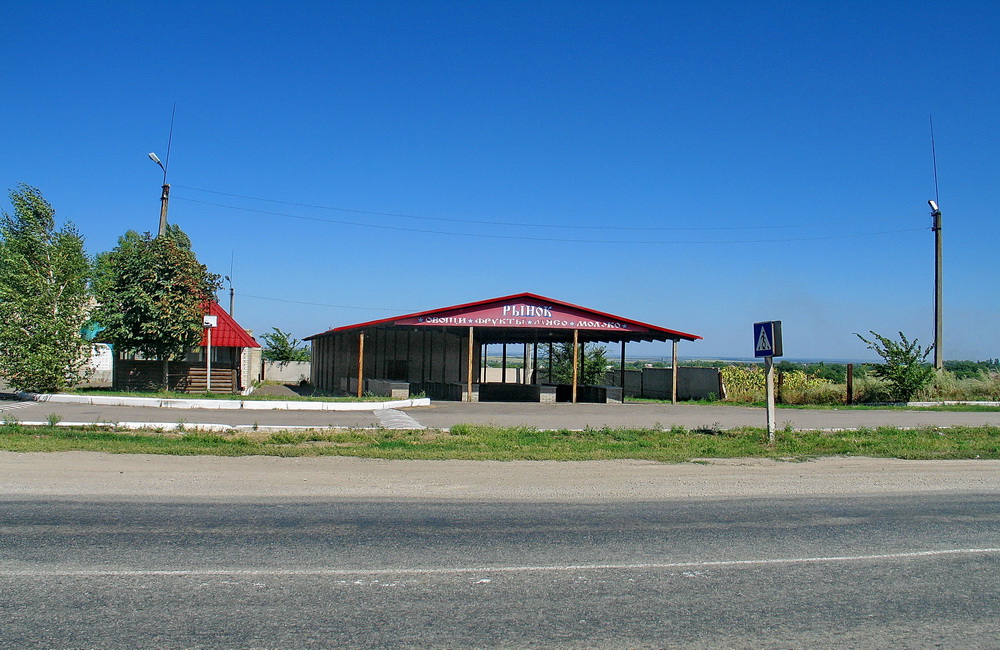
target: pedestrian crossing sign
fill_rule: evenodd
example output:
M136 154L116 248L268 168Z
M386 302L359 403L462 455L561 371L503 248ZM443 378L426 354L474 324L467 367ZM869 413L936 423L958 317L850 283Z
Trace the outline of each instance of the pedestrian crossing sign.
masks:
M781 336L781 321L756 322L753 327L754 337L754 356L758 358L763 357L779 357L783 355Z

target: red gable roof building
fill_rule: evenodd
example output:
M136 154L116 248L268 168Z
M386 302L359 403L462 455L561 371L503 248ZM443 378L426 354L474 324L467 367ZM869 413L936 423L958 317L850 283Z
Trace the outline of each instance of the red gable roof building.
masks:
M260 348L259 343L245 330L215 301L207 306L206 314L217 317L217 326L212 329L212 347L251 348ZM208 345L207 328L201 342L203 347Z
M203 305L206 315L216 316L217 326L212 328L211 341L211 383L208 377L207 351L209 342L206 328L198 348L189 349L183 361L172 361L167 366L166 384L169 389L194 393L205 392L210 386L213 393L236 393L249 387L260 374L260 344L245 330L216 302ZM144 390L163 385L164 373L163 361L134 358L117 358L114 363L113 386L120 390Z
M531 344L537 357L538 344L569 343L621 343L623 359L626 342L635 341L695 341L700 336L649 324L530 293L521 293L508 296L410 314L332 329L306 338L312 345L312 383L322 389L361 392L369 382L409 382L411 390L434 396L472 401L485 397L480 386L485 345L494 344ZM532 399L535 391L521 391ZM577 388L574 384L572 401L576 401ZM530 383L538 387L540 377ZM508 389L499 392L505 395L513 393Z

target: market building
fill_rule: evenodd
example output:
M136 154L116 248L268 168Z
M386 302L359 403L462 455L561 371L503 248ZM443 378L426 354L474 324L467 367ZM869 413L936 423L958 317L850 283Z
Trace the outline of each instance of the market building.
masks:
M361 394L365 392L396 397L418 393L437 399L464 401L621 401L621 388L578 385L576 363L571 385L555 385L541 372L526 373L523 383L507 383L505 372L500 382L488 381L485 350L487 345L524 345L526 359L531 350L532 368L537 368L538 349L560 343L573 343L574 349L590 343L620 344L623 368L627 343L641 341L672 341L675 370L678 341L697 341L700 336L657 326L530 293L518 294L336 328L306 338L312 347L311 383L320 389Z

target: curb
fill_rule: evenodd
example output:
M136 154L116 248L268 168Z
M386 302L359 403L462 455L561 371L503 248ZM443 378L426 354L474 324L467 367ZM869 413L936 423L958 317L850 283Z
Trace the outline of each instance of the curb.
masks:
M205 433L274 432L297 431L318 431L333 430L376 431L385 430L385 427L339 427L308 425L254 425L242 424L238 425L207 423L183 423L173 422L167 423L145 422L61 422L53 423L37 421L18 422L19 426L38 427L50 426L71 428L80 427L92 427L136 431L159 430L165 433ZM420 430L412 427L393 427L393 430Z
M324 411L371 411L404 408L430 405L430 398L421 398L380 402L321 402L237 400L207 399L171 399L107 396L83 396L59 394L40 394L19 392L15 395L21 400L56 403L72 403L92 405L187 409L230 410L301 410Z

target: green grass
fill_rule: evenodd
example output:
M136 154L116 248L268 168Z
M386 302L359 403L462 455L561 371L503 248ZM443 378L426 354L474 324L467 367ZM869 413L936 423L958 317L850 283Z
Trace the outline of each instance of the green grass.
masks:
M777 431L775 445L767 445L765 430L752 428L728 430L705 429L693 431L678 427L667 429L601 429L544 431L527 427L454 426L451 431L319 430L271 433L249 432L231 435L196 432L116 431L94 427L29 427L12 423L0 424L0 450L19 452L47 452L77 450L116 453L234 456L258 455L289 456L339 455L402 460L428 459L515 460L553 460L570 461L624 459L681 462L701 458L755 458L800 459L822 456L864 456L911 459L1000 459L1000 427L966 427L905 430L893 428L863 429L849 432Z

